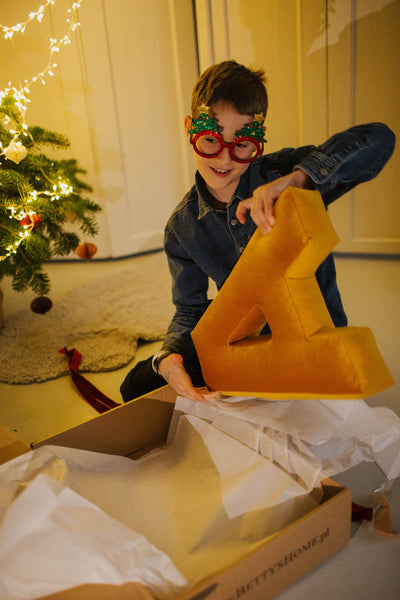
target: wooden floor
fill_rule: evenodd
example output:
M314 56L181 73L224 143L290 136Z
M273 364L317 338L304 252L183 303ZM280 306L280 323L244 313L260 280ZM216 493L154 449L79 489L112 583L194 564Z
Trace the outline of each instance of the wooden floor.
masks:
M397 599L400 583L398 566L399 562L400 539L385 538L374 532L372 523L364 522L360 525L353 522L351 542L343 549L281 594L282 600L300 600L334 598L361 600L382 596L387 600ZM369 404L389 407L400 416L400 310L400 260L342 258L337 259L338 277L350 325L368 326L373 330L380 350L395 379L395 385L378 395L367 400ZM0 384L0 422L27 443L45 438L96 416L96 412L77 394L68 376L44 383L29 385L14 385ZM125 269L134 258L118 262L52 265L50 271L53 284L52 298L55 302L70 289L100 275L119 269ZM376 490L382 488L384 475L375 463L364 462L334 477L351 490L353 501L365 506L370 506ZM133 367L133 363L117 371L104 373L87 374L88 379L114 400L120 401L119 386L125 375ZM21 308L29 307L30 297L14 294L2 284L6 296L5 309L6 315ZM135 360L152 354L161 343L142 345ZM394 532L400 532L399 510L391 513ZM399 497L399 479L395 479L392 489L394 499Z

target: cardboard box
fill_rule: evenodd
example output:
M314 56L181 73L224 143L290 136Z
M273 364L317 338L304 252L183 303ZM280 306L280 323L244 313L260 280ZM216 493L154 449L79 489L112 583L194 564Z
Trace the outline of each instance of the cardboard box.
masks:
M8 430L2 426L0 426L0 465L16 457L29 451L29 448L22 442L12 433Z
M323 481L323 500L319 506L297 521L270 537L263 546L222 572L216 573L179 596L176 600L239 600L269 600L307 573L345 545L349 541L351 520L351 492L332 480L328 479ZM57 445L136 458L154 447L163 445L166 439L176 397L175 391L166 386L153 392L107 412L89 421L42 441L32 444L33 448L48 444ZM95 585L86 585L48 596L45 600L152 600L152 594L141 585L134 583L121 586ZM9 434L3 445L4 455L11 459L13 449L17 454L21 454L21 447Z

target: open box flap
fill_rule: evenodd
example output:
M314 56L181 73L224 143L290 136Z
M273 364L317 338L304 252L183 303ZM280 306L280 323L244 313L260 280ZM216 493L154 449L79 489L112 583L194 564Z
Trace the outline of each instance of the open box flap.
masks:
M72 428L50 437L32 444L33 449L46 445L56 445L109 454L128 456L164 443L166 439L173 411L176 394L168 385L148 395L131 401Z
M0 465L16 457L29 451L29 447L27 446L21 441L12 433L9 430L2 426L0 426Z

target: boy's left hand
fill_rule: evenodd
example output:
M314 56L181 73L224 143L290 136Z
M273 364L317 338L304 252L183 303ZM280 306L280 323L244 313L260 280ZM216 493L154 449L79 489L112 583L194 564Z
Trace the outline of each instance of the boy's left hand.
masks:
M309 189L311 181L307 174L299 169L270 183L262 185L255 190L252 197L242 201L239 203L236 215L240 223L244 224L246 220L246 213L250 209L250 216L264 234L270 233L275 222L274 213L274 204L284 190L290 186L301 188Z

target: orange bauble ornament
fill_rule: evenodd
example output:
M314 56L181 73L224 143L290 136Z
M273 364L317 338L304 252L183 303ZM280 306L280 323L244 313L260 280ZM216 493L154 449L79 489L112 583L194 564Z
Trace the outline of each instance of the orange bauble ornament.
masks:
M97 246L95 244L91 243L84 242L77 247L75 252L80 258L88 261L92 259L92 257L96 254L97 250Z
M23 226L30 227L33 223L33 229L35 229L39 226L41 222L41 218L38 214L34 213L35 214L29 214L27 215L19 221L20 225Z

